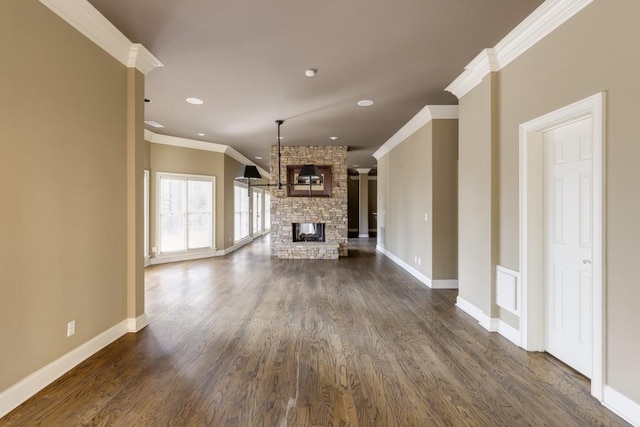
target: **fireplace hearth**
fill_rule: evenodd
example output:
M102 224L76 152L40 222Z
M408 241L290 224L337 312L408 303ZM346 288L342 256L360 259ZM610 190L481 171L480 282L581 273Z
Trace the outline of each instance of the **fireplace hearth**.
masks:
M325 242L325 223L292 223L292 242Z

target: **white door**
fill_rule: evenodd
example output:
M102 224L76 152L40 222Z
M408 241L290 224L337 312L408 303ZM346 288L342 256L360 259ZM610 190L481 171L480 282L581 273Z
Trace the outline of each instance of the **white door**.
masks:
M545 315L546 321L545 350L586 376L591 378L592 364L592 271L591 267L593 235L592 214L592 151L591 118L568 124L544 133L545 155L545 181L544 185L545 219Z

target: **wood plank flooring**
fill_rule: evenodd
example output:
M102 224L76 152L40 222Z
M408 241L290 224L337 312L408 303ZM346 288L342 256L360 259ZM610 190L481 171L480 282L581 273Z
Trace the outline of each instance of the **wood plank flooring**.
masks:
M127 334L68 373L1 420L0 425L76 426L81 425L132 426L611 426L628 425L589 396L589 380L546 354L524 352L497 334L486 332L477 322L454 306L457 291L428 289L375 250L372 242L351 241L350 257L338 261L280 260L269 257L268 236L228 256L149 267L146 272L146 304L150 325L138 334Z

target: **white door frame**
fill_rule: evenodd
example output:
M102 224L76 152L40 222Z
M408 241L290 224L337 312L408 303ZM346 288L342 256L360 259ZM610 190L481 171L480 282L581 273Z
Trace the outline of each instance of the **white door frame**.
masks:
M604 250L605 234L605 100L605 93L602 92L524 123L519 126L520 232L521 314L520 319L521 346L529 351L544 351L545 326L544 273L544 235L543 231L544 219L544 155L543 132L586 118L592 118L593 152L593 250L592 267L593 279L592 302L593 306L592 325L592 363L591 394L602 402L605 380L604 376L605 356L605 301L604 282L605 254Z

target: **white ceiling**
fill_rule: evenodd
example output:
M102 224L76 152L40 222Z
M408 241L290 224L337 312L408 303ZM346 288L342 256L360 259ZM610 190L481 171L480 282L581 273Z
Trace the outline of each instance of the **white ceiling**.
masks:
M283 145L347 145L349 149L349 167L372 167L376 163L371 154L426 105L456 104L458 99L444 90L482 49L493 46L537 7L543 0L269 0L88 0L133 42L141 43L165 65L146 75L146 97L153 101L146 104L145 119L163 123L163 129L147 127L155 133L229 145L265 169L269 170L269 146L276 143L276 119L286 120L282 127ZM184 102L187 97L199 97L206 102L199 107ZM367 109L356 105L361 99L371 99L376 103ZM316 77L306 78L305 69L317 69Z

